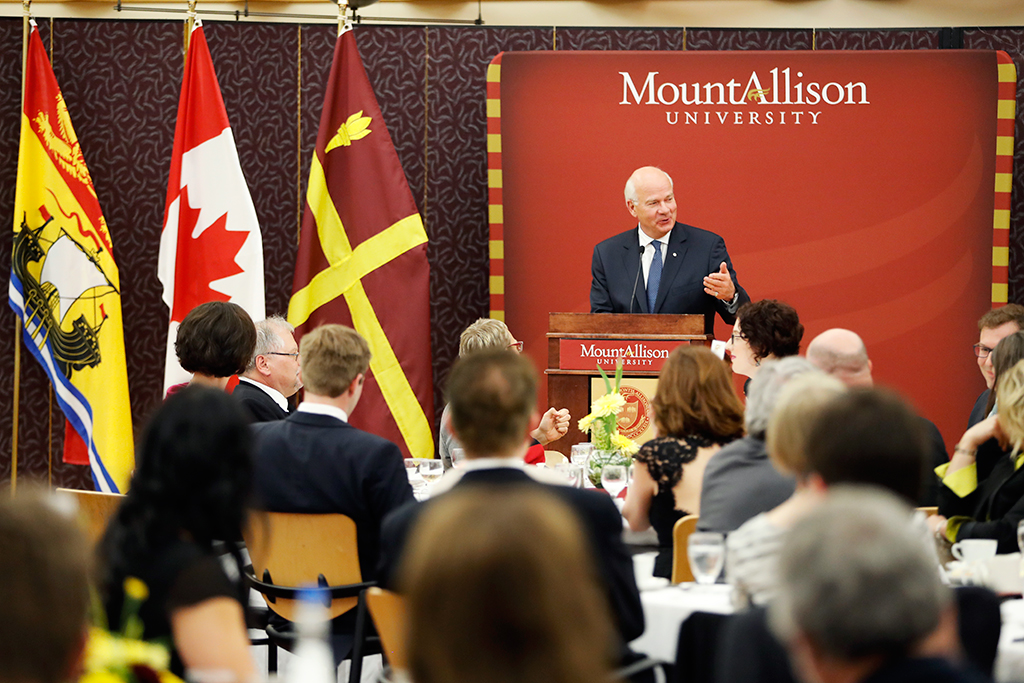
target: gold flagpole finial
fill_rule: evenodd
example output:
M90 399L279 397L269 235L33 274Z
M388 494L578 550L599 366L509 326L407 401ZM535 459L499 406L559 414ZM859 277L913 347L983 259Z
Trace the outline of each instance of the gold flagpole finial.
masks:
M31 0L22 0L23 11L23 15L27 18L31 16Z
M347 13L349 6L347 0L337 0L338 8L338 32L339 36L344 30L351 28L351 22Z
M196 8L197 0L187 0L187 16L185 24L184 47L184 52L187 54L189 48L191 33L194 27L196 19Z

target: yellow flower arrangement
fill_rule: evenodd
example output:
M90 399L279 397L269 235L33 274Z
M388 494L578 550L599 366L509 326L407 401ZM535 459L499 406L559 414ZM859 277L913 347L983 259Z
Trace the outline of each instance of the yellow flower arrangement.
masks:
M580 430L589 433L596 452L613 452L612 456L592 456L589 469L589 476L594 485L600 487L601 469L604 464L624 464L628 466L631 458L639 449L639 445L634 441L620 434L618 430L617 417L619 411L627 404L624 398L619 392L623 367L621 358L616 363L614 387L603 369L597 366L605 383L607 393L593 401L590 413L579 420L578 425Z
M138 614L141 605L149 596L148 586L136 577L128 577L123 584L124 598L121 633L112 633L102 626L90 627L85 649L84 664L85 671L79 683L164 683L183 683L180 678L169 672L170 654L167 645L157 642L148 642L141 640L142 624ZM94 594L94 620L103 622L103 611Z

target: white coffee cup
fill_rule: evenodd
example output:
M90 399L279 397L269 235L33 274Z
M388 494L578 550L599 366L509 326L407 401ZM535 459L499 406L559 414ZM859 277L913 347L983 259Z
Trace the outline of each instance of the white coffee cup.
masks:
M998 542L993 539L966 539L953 544L951 549L952 555L958 560L966 562L972 562L988 560L996 555Z

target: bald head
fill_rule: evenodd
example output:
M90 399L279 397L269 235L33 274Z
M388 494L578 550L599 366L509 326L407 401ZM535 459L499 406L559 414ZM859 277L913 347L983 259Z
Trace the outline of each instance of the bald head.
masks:
M639 192L647 189L652 186L659 186L667 182L669 188L672 188L673 184L672 178L664 171L654 166L645 166L635 170L626 183L624 194L627 202L631 201L635 203L639 200Z
M628 210L638 221L639 226L651 239L660 239L669 233L675 224L677 207L674 195L673 182L670 176L662 170L652 166L646 166L635 170L625 185L624 193Z
M872 366L863 341L857 334L849 330L838 328L834 328L821 333L810 342L806 354L807 360L826 373L839 379L850 387L869 387L873 385Z

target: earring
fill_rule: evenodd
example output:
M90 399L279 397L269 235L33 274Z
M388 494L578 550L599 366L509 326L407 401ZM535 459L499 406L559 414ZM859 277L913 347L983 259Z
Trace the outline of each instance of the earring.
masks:
M760 366L760 359L756 359L755 362L755 366L758 367Z

